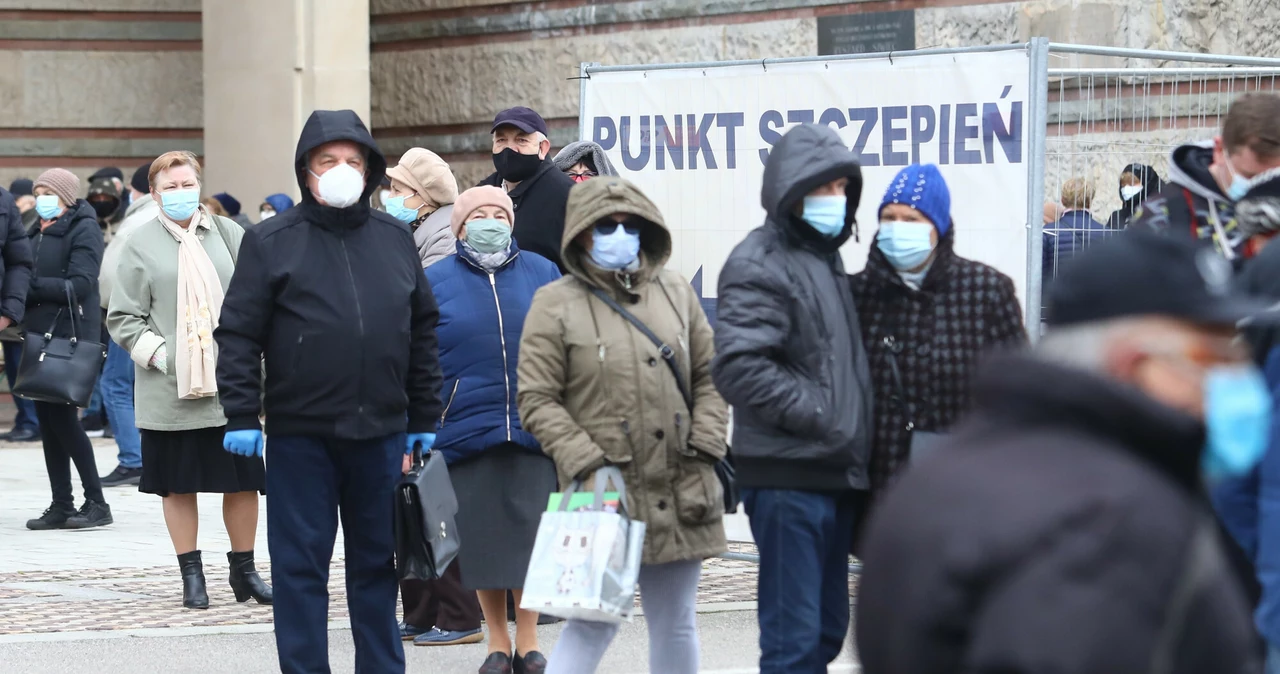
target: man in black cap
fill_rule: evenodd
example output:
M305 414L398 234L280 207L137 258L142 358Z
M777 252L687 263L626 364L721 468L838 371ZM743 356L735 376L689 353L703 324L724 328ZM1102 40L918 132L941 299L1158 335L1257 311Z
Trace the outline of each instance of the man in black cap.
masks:
M1261 305L1234 293L1230 265L1210 247L1137 230L1092 247L1068 265L1049 291L1050 330L1032 353L994 359L975 384L975 416L929 458L911 469L878 509L865 542L857 621L858 652L866 674L954 672L1241 672L1260 671L1248 609L1228 566L1204 491L1204 484L1250 470L1265 450L1270 420L1271 397L1247 350L1235 339L1237 322L1260 313Z
M525 107L514 107L498 113L492 127L494 173L479 184L502 187L512 199L516 213L513 235L521 249L536 253L559 264L566 206L569 190L575 185L549 158L551 146L545 121L537 112Z

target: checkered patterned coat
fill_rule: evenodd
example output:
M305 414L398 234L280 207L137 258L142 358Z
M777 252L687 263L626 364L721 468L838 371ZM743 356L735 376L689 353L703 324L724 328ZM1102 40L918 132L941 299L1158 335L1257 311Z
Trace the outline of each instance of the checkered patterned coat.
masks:
M1012 280L992 267L957 256L953 250L953 237L950 233L938 244L937 255L919 291L910 290L877 247L873 246L865 269L851 278L866 349L870 361L874 391L874 435L870 474L873 491L881 491L908 462L911 438L901 392L894 380L888 358L891 344L897 345L897 359L906 395L914 407L916 429L937 433L950 429L970 406L970 385L981 356L993 348L1025 345L1026 340L1021 311Z

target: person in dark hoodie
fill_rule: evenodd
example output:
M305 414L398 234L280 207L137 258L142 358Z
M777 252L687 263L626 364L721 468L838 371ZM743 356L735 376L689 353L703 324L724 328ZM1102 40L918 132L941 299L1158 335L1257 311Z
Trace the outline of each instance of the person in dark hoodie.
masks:
M126 210L129 204L128 195L125 190L124 175L120 168L114 167L106 167L94 173L89 179L88 201L93 205L98 215L99 222L107 228L107 242L114 232L114 228L124 219ZM94 196L97 191L115 192L115 208L113 212L104 214L103 210L106 206L106 197L99 201L95 201ZM109 184L113 190L104 190L100 187Z
M237 455L263 455L262 413L272 445L267 457L268 539L272 563L276 644L281 668L285 673L328 672L328 571L339 519L344 531L348 596L358 672L404 672L404 654L396 618L397 583L392 522L393 490L414 449L430 449L442 407L439 395L441 380L435 331L439 313L407 225L367 205L388 167L384 156L355 111L313 111L301 133L294 159L302 203L246 231L214 336L218 344L217 385L228 422L224 448Z
M34 264L26 300L25 328L30 331L42 331L64 339L83 337L90 342L97 342L102 331L98 280L104 244L96 213L86 200L76 198L80 187L78 178L66 169L54 168L46 171L35 181L36 207L40 220L28 233L33 251ZM52 504L41 516L25 523L29 529L88 528L112 524L113 516L103 494L92 446L80 423L75 406L37 401L34 406L41 430L46 464L53 492ZM74 507L70 467L74 461L86 498L78 512Z
M479 183L503 188L512 199L517 216L514 237L521 249L535 253L556 263L564 274L565 268L561 263L560 246L569 191L575 184L549 159L550 145L546 123L538 113L526 107L515 107L496 114L492 128L494 173Z
M1248 237L1238 229L1233 204L1247 193L1252 178L1272 168L1280 167L1280 95L1269 93L1247 93L1233 101L1225 119L1221 135L1212 140L1180 146L1172 154L1170 162L1170 181L1160 193L1147 199L1135 212L1130 226L1210 242L1228 260L1236 263L1248 257L1243 249Z
M992 360L975 382L975 413L933 456L907 473L873 515L865 545L856 619L858 654L866 674L977 672L1090 674L1142 672L1240 674L1260 672L1246 605L1230 572L1204 491L1205 482L1249 471L1265 449L1271 397L1247 350L1235 342L1236 323L1265 307L1231 291L1231 265L1200 243L1136 230L1092 246L1068 266L1050 289L1051 327L1032 352Z
M1121 207L1112 213L1107 222L1107 228L1114 230L1125 229L1142 203L1148 198L1157 194L1164 189L1165 184L1154 168L1140 163L1133 163L1123 168L1119 180L1119 193L1122 203Z
M855 214L863 187L859 162L832 128L804 123L790 130L769 154L764 171L762 201L768 219L733 250L720 273L713 373L715 385L733 408L733 452L744 503L761 557L758 596L762 672L819 672L838 656L844 643L849 617L847 561L860 491L868 490L873 417L871 377L852 291L838 250L855 232Z

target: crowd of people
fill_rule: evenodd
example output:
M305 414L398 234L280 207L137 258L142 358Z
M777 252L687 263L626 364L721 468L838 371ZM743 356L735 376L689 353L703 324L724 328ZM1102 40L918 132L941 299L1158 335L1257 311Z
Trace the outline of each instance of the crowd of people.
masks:
M1046 204L1046 245L1055 248L1045 336L1031 347L1012 279L958 253L950 190L937 165L911 164L885 185L865 185L858 158L829 126L797 124L768 153L760 197L766 220L733 249L720 274L714 327L688 281L666 266L675 243L660 208L616 170L597 144L574 142L554 156L543 117L523 106L499 112L492 124L494 174L461 190L447 161L427 148L410 148L392 167L354 111L314 111L299 136L294 169L301 200L268 196L255 224L228 193L207 197L197 157L172 151L137 169L126 190L120 170L98 171L83 192L75 174L56 168L0 192L0 330L11 384L26 331L66 337L103 334L102 409L119 447L119 467L100 479L85 424L73 406L20 400L10 440L42 440L53 500L31 530L111 525L104 487L131 485L160 497L188 609L209 607L198 534L197 493L222 494L234 597L272 605L281 671L328 672L328 567L341 523L357 672L404 672L403 644L450 646L488 640L480 674L596 672L618 626L570 619L547 657L540 652L537 613L519 606L540 518L553 492L613 465L624 477L627 514L646 525L639 579L654 673L693 674L700 664L696 601L703 560L726 551L724 488L715 467L730 457L760 557L757 600L762 672L826 672L850 632L849 554L862 558L856 634L864 672L1250 672L1264 660L1280 672L1280 528L1275 525L1280 435L1269 425L1280 364L1272 304L1280 301L1280 246L1266 246L1280 227L1280 96L1247 93L1233 104L1218 139L1177 149L1167 184L1148 165L1126 165L1118 183L1124 205L1104 224L1091 216L1092 186L1069 180L1060 205ZM394 565L393 490L418 449L440 452L458 499L459 556L438 580L398 581ZM847 271L839 251L855 233L864 188L881 195L866 267ZM254 569L259 495L266 494L271 584ZM75 508L71 464L85 488L83 506Z

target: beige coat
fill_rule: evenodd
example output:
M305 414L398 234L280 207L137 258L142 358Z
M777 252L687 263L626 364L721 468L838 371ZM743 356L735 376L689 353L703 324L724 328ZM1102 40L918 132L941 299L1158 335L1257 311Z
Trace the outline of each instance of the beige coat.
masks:
M608 462L622 468L631 516L648 524L643 563L654 564L705 558L725 551L722 490L713 465L726 454L727 406L712 384L713 332L688 281L662 268L672 252L671 237L657 208L635 187L619 178L596 178L573 188L569 197L561 257L570 274L537 291L524 325L518 364L518 406L523 426L534 434L557 466L562 485ZM591 264L575 238L602 217L615 213L632 213L651 223L642 232L642 268L631 274L607 272ZM589 291L589 285L605 289L675 350L675 354L695 400L691 416L670 370L651 341Z

